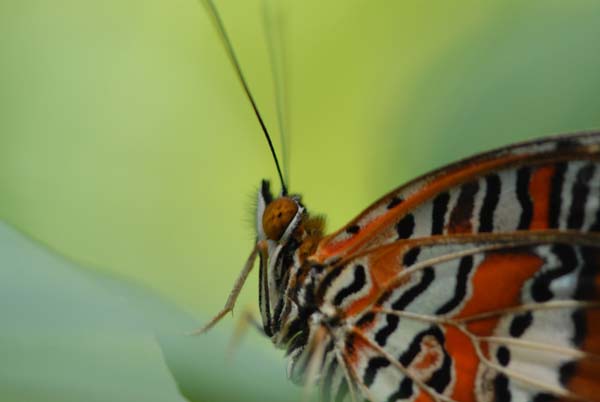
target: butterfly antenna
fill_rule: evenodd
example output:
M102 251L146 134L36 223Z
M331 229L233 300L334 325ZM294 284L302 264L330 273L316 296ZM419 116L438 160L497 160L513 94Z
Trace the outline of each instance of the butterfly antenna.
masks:
M220 38L223 43L227 54L236 72L238 78L242 85L244 90L258 120L268 144L270 150L275 163L278 174L281 184L283 196L287 194L287 189L280 165L270 136L263 119L260 113L243 74L241 68L234 51L230 40L225 29L224 25L212 0L202 0L205 6L214 23Z
M284 22L281 10L273 5L271 0L262 0L263 16L263 22L266 39L273 78L275 97L277 108L277 118L280 135L284 176L287 183L290 184L289 151L289 129L290 125L289 118L289 98L286 83L288 75L284 42Z

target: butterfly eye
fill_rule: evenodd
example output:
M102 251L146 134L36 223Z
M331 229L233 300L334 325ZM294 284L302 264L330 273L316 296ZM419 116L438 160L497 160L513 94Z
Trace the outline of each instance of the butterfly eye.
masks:
M268 239L276 241L280 239L296 214L298 210L298 205L294 200L288 197L281 197L268 204L263 214L262 221L263 229Z

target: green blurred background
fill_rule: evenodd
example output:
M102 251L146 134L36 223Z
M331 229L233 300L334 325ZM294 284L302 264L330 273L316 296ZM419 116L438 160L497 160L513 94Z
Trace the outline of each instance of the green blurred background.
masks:
M220 308L253 244L253 197L261 178L275 179L273 164L257 123L203 7L194 0L16 1L0 0L0 218L60 253L96 270L147 287L203 321ZM600 127L600 3L589 1L420 2L416 1L323 1L277 2L271 6L282 12L289 101L291 191L301 193L310 211L327 214L329 231L341 226L379 196L416 175L476 152L528 138ZM272 76L264 36L261 1L216 0L250 85L279 147ZM240 300L240 308L257 305L257 279L253 275ZM257 347L271 350L269 341L254 337Z

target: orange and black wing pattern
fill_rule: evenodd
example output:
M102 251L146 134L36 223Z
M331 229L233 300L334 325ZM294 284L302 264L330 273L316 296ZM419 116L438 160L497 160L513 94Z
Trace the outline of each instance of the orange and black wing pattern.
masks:
M338 232L324 238L311 258L312 273L304 276L300 288L311 290L310 302L323 318L311 324L302 350L292 351L291 375L301 375L318 354L321 389L326 400L415 401L526 401L581 400L600 401L600 133L586 133L524 143L474 157L425 175L386 195Z
M553 229L592 232L600 231L600 218L598 211L600 172L600 133L586 133L576 135L555 137L511 146L472 157L420 177L382 197L342 229L324 238L312 259L321 263L400 240L446 234L527 231Z
M460 234L405 241L400 245L390 244L329 267L317 291L318 302L324 306L333 303L343 314L338 319L343 329L331 330L331 342L338 347L342 359L336 359L334 346L324 360L323 390L329 397L349 393L352 386L368 400L535 401L566 399L599 400L600 386L600 236L549 232L532 235L528 233L469 235ZM348 374L347 381L339 367L343 364Z

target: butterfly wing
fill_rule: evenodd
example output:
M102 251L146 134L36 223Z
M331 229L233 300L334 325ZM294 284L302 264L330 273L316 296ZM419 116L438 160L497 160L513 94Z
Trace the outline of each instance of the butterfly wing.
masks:
M343 316L341 328L328 323L328 346L323 356L323 389L326 397L357 393L370 400L455 400L459 401L550 400L556 397L597 399L600 394L600 314L598 309L600 276L600 133L588 133L529 142L482 154L427 174L384 196L342 229L323 239L311 260L326 267L316 292L320 311L335 311Z
M517 230L570 229L586 231L600 231L600 133L586 133L551 138L515 145L478 155L427 174L391 192L373 204L345 227L322 240L313 258L316 262L325 263L375 247L401 240L443 234L462 233L511 232Z
M328 395L339 396L348 392L348 383L369 400L538 401L561 397L600 400L600 235L551 232L542 233L515 232L510 234L456 235L408 241L375 249L328 268L317 292L319 302L324 310L332 303L343 315L341 328L329 325L330 335L335 342L324 362L323 389ZM350 381L345 380L341 366L345 366ZM338 352L342 359L332 357Z

